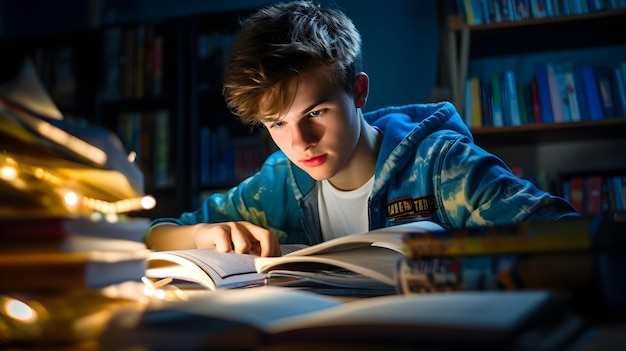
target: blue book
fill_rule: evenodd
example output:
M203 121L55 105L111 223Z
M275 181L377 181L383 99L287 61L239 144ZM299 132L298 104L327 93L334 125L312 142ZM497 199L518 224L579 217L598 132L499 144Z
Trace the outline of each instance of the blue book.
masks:
M586 120L590 120L590 111L587 97L587 93L585 91L585 87L582 70L579 66L574 69L574 79L576 87L576 95L581 118L584 122Z
M537 83L537 88L539 95L539 99L541 108L542 122L545 123L554 123L554 118L551 99L550 94L550 90L548 80L547 63L539 63L535 68L535 75Z
M592 65L586 65L581 68L584 84L584 88L587 98L589 109L589 120L600 120L604 118L604 115L601 102L596 78L594 68Z
M610 74L611 90L613 94L613 101L615 108L615 117L626 117L626 89L624 85L624 80L620 68L614 68L610 70Z

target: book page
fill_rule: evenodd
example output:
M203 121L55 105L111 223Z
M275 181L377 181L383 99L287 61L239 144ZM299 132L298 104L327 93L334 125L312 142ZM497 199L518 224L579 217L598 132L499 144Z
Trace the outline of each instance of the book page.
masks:
M376 280L385 284L395 286L395 282L394 277L396 264L402 253L382 247L366 246L343 251L325 252L314 255L300 256L293 256L289 255L281 257L259 257L255 259L255 263L257 271L263 273L267 273L274 270L305 271L312 271L328 269L328 266L332 266L355 272Z
M423 233L444 230L441 226L433 222L427 221L420 221L400 225L378 229L363 233L355 234L337 238L295 251L286 256L295 256L314 255L323 252L341 251L364 246L377 246L389 248L402 253L403 249L402 236L407 233Z
M243 287L243 286L263 284L265 278L265 274L260 274L256 272L254 264L255 255L231 253L224 253L211 249L191 249L187 250L179 250L155 252L151 255L149 263L150 269L150 261L161 260L174 262L185 267L185 269L173 271L170 267L169 274L176 272L177 276L174 278L191 280L204 286L211 289ZM163 278L163 272L159 273L156 269L147 272L147 277L156 277ZM202 273L197 270L198 266L207 276L202 278ZM189 275L184 272L189 270ZM212 283L207 281L209 277Z

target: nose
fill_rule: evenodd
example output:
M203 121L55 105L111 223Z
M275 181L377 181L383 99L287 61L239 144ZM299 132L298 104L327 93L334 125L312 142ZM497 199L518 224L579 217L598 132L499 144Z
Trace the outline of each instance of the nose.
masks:
M292 148L298 151L302 151L306 150L317 143L317 138L315 132L312 127L306 123L299 123L294 126L291 131L292 135Z

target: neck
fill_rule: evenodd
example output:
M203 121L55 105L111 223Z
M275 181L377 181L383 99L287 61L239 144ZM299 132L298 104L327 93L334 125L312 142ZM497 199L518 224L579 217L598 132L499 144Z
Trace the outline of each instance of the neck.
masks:
M356 189L362 186L369 181L375 172L376 163L382 139L382 135L378 130L367 123L363 118L359 110L361 121L361 128L359 140L355 148L354 152L345 169L334 177L328 180L332 185L339 190L348 191Z

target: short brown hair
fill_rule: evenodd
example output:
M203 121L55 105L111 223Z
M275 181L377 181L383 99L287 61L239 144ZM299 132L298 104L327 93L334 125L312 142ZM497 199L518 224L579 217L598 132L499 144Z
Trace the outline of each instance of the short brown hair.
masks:
M286 95L287 86L293 77L317 67L327 67L330 79L344 86L347 92L351 95L354 78L361 71L361 37L351 20L341 11L329 8L323 8L312 1L293 1L295 2L277 4L262 8L242 22L242 27L235 40L233 51L225 69L223 93L228 106L245 124L256 124L272 116L276 116L287 109L293 97Z

